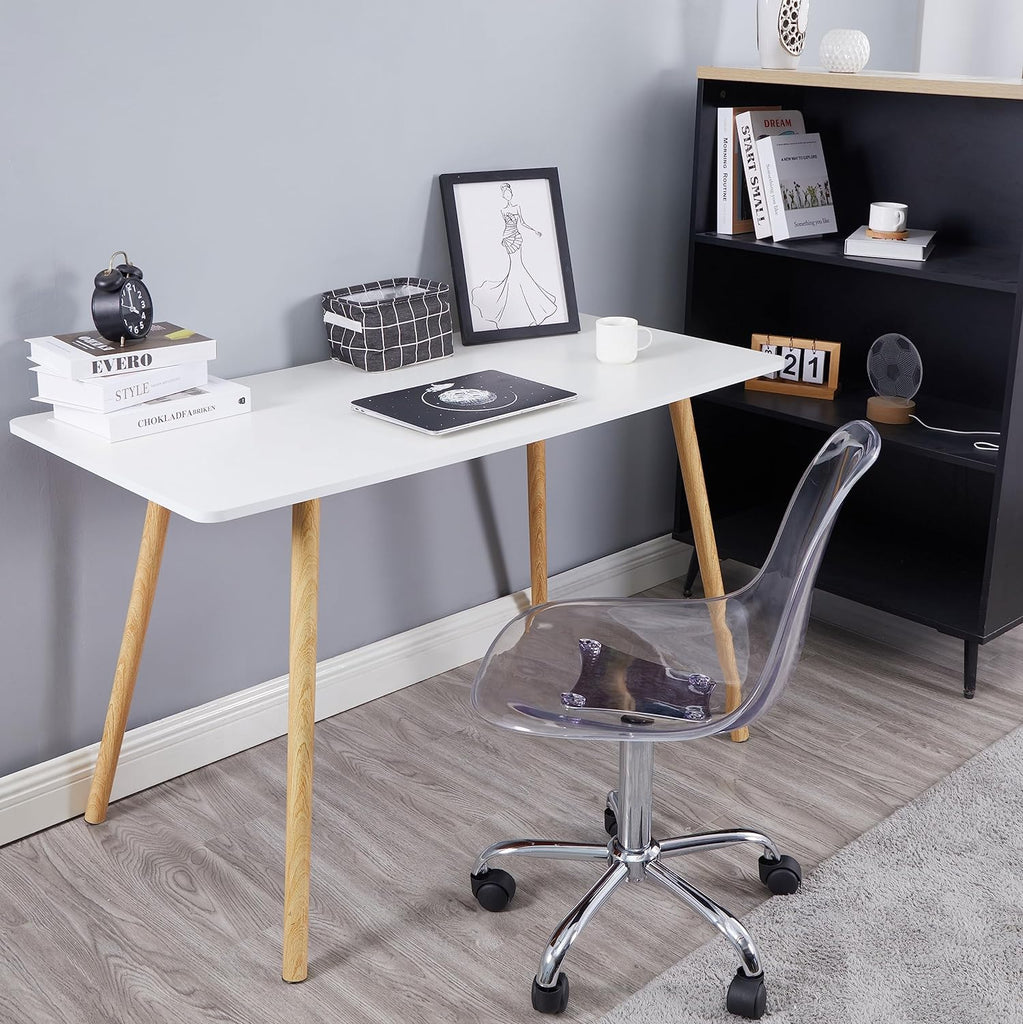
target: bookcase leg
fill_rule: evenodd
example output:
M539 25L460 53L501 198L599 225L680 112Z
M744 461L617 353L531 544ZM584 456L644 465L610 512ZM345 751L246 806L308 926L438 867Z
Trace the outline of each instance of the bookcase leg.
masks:
M159 573L170 511L153 502L148 503L131 595L95 770L85 812L85 820L92 825L102 823L105 819L141 658Z
M977 677L979 645L976 641L964 640L964 698L973 699L975 695Z
M546 478L545 441L527 444L527 475L531 580L531 604L538 605L548 601L548 566L546 520Z
M724 589L692 409L691 400L686 399L670 404L669 408L701 575L703 579L705 597L723 597ZM726 690L726 711L731 712L742 700L741 685L732 636L724 617L725 608L721 605L710 605L718 658L725 676ZM749 739L749 729L745 726L730 732L731 739L737 743Z
M320 504L318 498L293 505L292 532L289 679L284 917L282 951L282 978L288 982L302 982L308 974L308 932L311 843L311 828L317 639Z

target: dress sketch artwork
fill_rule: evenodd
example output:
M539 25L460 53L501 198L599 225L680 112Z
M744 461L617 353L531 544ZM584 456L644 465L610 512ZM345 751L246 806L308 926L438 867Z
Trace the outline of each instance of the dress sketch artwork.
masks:
M471 302L482 319L499 328L539 325L552 317L558 310L557 297L533 277L524 260L523 228L539 239L543 234L526 222L509 183L502 183L499 191L506 204L499 210L504 224L500 242L507 256L507 268L503 277L497 280L487 280L471 290Z

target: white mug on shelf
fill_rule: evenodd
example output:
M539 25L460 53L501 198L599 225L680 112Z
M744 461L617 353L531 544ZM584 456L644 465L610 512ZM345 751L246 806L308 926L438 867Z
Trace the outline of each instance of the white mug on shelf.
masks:
M638 352L650 346L653 340L652 333L648 328L641 327L635 318L615 316L601 318L596 321L595 332L595 353L598 360L605 363L621 364L630 363L636 359ZM640 331L647 333L648 339L644 345L639 344Z
M902 203L892 202L875 202L870 205L869 224L870 230L890 233L900 232L906 229L908 221L908 206Z

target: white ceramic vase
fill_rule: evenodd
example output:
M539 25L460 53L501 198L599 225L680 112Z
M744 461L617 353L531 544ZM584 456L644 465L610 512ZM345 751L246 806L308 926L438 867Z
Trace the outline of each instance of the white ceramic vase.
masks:
M870 50L869 38L861 31L856 29L832 29L825 34L820 44L819 57L821 65L829 71L837 73L856 73L864 68L869 58Z
M804 46L810 0L757 0L757 36L761 68L794 69L798 66L801 53Z

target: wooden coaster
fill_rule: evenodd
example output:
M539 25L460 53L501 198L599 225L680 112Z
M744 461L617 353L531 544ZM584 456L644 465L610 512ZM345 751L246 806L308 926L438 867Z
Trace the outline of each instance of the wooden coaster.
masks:
M890 231L880 231L867 227L866 232L867 237L876 239L899 240L906 240L909 236L909 231L905 230L889 232Z

